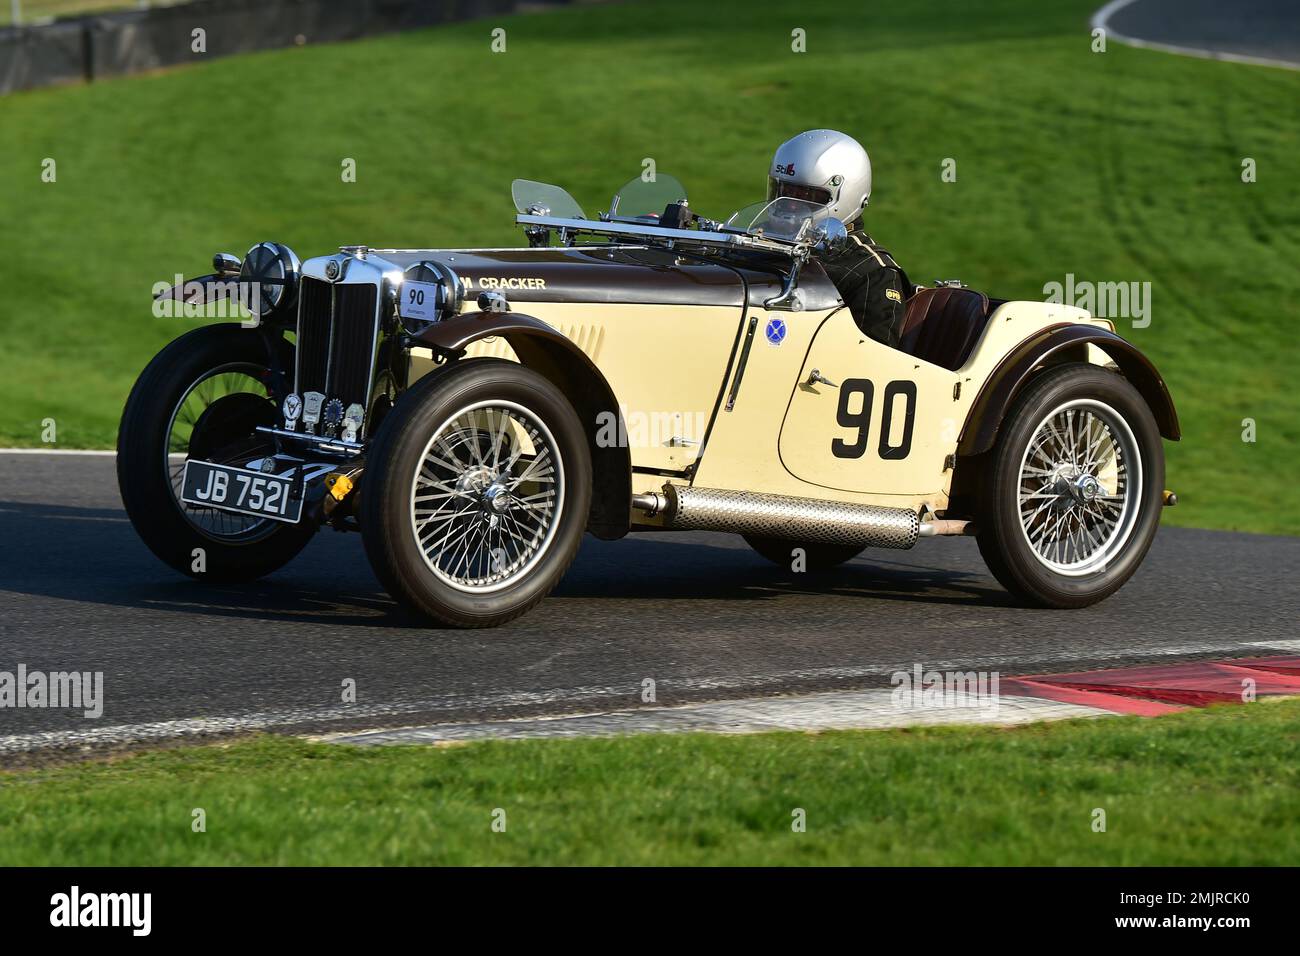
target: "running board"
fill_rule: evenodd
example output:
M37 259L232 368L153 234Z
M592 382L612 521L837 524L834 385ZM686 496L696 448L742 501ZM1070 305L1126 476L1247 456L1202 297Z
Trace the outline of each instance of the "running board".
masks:
M918 513L911 510L779 495L666 484L661 493L638 494L633 497L633 506L649 515L663 514L665 526L672 529L718 531L774 537L799 541L899 549L914 547L921 531Z

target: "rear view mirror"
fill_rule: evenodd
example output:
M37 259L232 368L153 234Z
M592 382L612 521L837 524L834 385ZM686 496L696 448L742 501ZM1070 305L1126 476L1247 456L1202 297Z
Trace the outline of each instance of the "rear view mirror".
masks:
M827 218L817 228L815 246L818 252L825 253L834 252L843 247L847 239L847 229L844 223L836 218Z

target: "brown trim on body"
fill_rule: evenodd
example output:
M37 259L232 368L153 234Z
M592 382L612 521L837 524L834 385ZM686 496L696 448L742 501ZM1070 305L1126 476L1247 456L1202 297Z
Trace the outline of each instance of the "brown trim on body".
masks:
M652 248L576 246L493 250L378 251L374 253L404 269L417 262L430 259L447 265L464 281L469 300L485 291L502 292L511 303L541 302L726 306L759 305L783 291L782 263L765 264L753 259L728 258L711 261L699 256ZM821 267L809 262L801 274L800 283L809 312L832 307L840 301L837 292Z

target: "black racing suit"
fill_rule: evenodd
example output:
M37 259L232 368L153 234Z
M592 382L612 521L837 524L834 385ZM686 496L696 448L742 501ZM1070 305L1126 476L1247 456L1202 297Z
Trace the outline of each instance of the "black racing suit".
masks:
M839 249L817 258L861 329L868 336L892 347L898 347L903 329L906 300L914 291L906 275L889 253L855 225Z

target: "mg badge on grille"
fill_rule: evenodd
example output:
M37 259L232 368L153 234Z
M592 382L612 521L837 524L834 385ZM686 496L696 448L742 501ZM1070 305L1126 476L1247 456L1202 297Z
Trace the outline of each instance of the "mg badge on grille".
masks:
M358 403L349 404L343 419L342 440L349 442L355 442L359 431L364 420L364 408Z
M327 279L334 280L338 278L340 273L340 265L338 261L331 259L326 263L324 272Z

